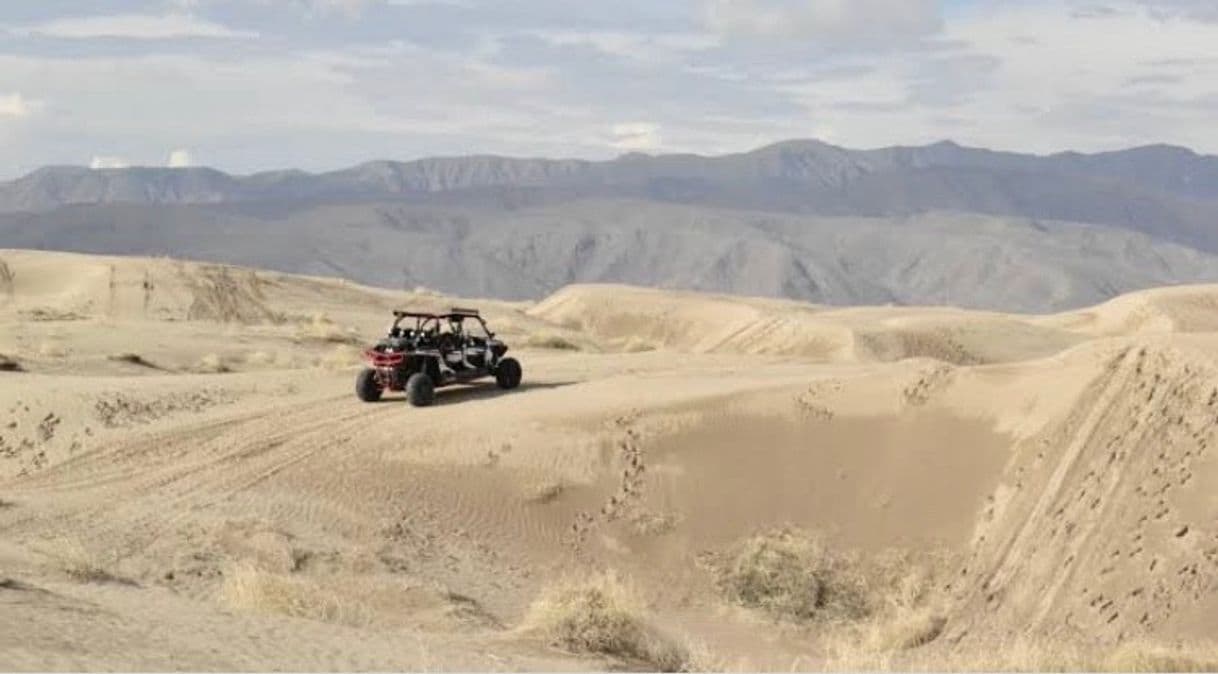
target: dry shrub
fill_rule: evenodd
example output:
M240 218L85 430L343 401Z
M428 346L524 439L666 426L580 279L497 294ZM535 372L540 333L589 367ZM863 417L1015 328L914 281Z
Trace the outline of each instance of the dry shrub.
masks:
M522 488L522 498L526 503L547 504L556 500L563 494L566 489L565 485L562 481L543 480L526 484Z
M690 653L687 647L661 634L648 621L648 612L637 591L611 572L578 581L562 582L544 592L530 607L524 626L526 630L541 634L554 645L575 653L601 654L636 662L658 671L683 671L691 665Z
M300 327L297 334L298 340L308 340L319 341L337 344L357 344L361 341L358 332L352 328L344 328L333 321L323 312L316 312L310 317L309 321Z
M625 341L621 348L624 353L637 353L655 351L657 347L654 344L632 336Z
M581 347L567 338L560 335L552 334L535 334L528 337L525 341L525 347L559 350L580 351Z
M42 357L51 358L62 358L68 355L67 349L61 345L51 341L43 341L39 346L38 352Z
M7 263L4 259L0 259L0 291L11 299L14 294L15 288L15 282L16 274Z
M230 567L224 574L224 580L220 590L221 601L232 609L289 616L325 622L357 626L368 624L368 610L361 604L326 590L306 580L263 570L251 563L246 562Z
M231 368L225 363L222 357L214 353L209 353L200 358L194 369L200 373L224 373L231 372Z
M778 619L799 622L814 621L835 622L856 620L870 614L868 590L856 558L833 551L823 540L796 529L785 528L762 533L744 540L723 556L713 561L720 590L728 600L742 606L760 610Z
M86 547L77 540L62 539L52 543L52 548L48 553L55 561L60 570L76 582L87 583L129 582L109 570L118 561L112 556L107 556Z
M630 516L629 521L633 532L640 536L658 536L666 534L674 530L679 525L681 518L677 513L659 513L640 509Z
M0 372L21 372L24 368L16 359L0 353Z
M316 363L318 367L325 369L338 370L344 369L362 363L362 351L349 345L339 344L334 347L330 352L317 359Z

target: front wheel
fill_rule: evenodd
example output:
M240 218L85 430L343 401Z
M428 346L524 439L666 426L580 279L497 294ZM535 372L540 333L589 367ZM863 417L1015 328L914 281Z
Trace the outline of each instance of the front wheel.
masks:
M356 382L356 390L357 396L361 401L368 402L375 402L379 401L384 390L378 380L376 370L371 368L366 368L359 373Z
M522 369L518 361L512 358L506 358L499 363L495 371L496 383L502 389L508 390L517 388L521 382L522 376Z
M418 407L430 406L434 401L435 396L434 385L431 377L424 373L415 373L406 382L405 389L407 398L411 405Z

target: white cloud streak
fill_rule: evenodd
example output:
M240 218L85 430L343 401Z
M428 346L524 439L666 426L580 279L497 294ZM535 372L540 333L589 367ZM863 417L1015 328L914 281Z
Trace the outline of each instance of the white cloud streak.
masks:
M812 40L836 45L906 40L937 32L942 27L941 0L708 0L705 11L708 26L724 35L772 39Z
M256 32L233 29L186 14L151 15L147 14L126 14L63 18L32 25L8 27L6 32L14 35L33 36L78 40L105 38L117 38L133 40L162 40L186 38L247 39L259 37Z

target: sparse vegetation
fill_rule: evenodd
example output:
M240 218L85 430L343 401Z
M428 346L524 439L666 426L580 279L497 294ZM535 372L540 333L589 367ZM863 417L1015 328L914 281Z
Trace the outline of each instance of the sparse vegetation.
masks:
M220 355L213 353L209 353L200 358L194 369L196 372L216 374L221 373L227 373L232 371Z
M358 626L369 622L368 610L364 605L329 591L307 580L262 570L248 562L235 565L226 570L220 592L221 601L232 609L255 612L277 614L325 622Z
M550 503L556 500L562 495L566 488L564 484L560 481L541 481L529 484L523 487L523 501L530 503L545 504Z
M52 341L44 341L40 343L38 350L39 355L46 358L62 358L67 356L68 352L66 348L59 344Z
M333 349L324 355L317 359L316 363L318 367L326 369L338 370L357 365L361 362L361 350L350 345L344 344L336 344Z
M648 352L656 350L656 346L653 344L633 336L624 342L620 350L626 353L637 353Z
M535 348L576 351L582 350L580 346L563 336L555 334L535 334L528 337L525 341L525 346Z
M691 666L690 651L686 646L660 633L647 619L647 610L637 591L614 573L605 573L584 580L562 582L543 593L531 606L525 622L525 629L542 635L553 645L574 653L599 654L634 662L658 671L683 671Z
M8 296L10 300L13 298L15 290L15 280L16 276L14 272L4 259L0 259L0 292Z
M82 583L131 583L110 570L117 561L111 556L106 556L86 547L78 541L70 540L58 540L49 554L63 572L74 581Z
M353 345L361 343L358 332L353 329L345 328L337 324L323 312L316 312L298 328L297 341L317 341L343 345Z
M814 621L837 622L861 619L871 612L867 585L856 558L833 551L823 540L796 529L789 528L765 532L744 540L727 553L711 560L720 590L729 601L748 608L758 609L775 618L795 622Z

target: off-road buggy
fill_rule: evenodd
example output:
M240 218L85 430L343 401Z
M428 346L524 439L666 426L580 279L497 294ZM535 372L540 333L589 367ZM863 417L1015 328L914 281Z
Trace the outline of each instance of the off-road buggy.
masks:
M476 309L453 308L447 313L426 313L394 311L394 320L386 337L363 353L369 365L357 375L356 392L361 401L374 402L380 399L384 391L404 391L409 402L415 406L426 406L434 402L436 388L493 376L501 389L514 389L520 384L522 373L520 364L513 358L503 358L509 348L492 333Z

